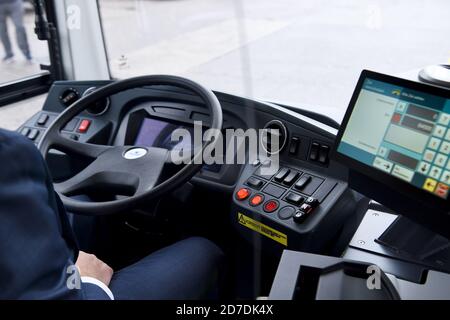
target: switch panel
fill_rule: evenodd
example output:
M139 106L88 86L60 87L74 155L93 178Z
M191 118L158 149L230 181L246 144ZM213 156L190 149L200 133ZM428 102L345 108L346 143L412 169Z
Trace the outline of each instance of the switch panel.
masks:
M329 160L330 147L327 145L317 142L313 142L311 145L309 156L309 160L316 163L323 165L324 165L328 164Z

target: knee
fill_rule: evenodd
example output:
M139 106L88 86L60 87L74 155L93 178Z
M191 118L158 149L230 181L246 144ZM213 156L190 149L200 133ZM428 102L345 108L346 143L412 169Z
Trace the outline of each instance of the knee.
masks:
M183 241L188 248L187 252L191 252L200 258L205 261L209 261L213 267L219 267L224 260L224 254L222 250L215 244L209 240L205 238L199 237L192 237Z

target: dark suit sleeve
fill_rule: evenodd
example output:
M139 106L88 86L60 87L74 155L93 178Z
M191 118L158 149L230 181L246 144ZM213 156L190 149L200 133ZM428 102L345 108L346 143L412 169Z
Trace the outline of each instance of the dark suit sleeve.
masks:
M27 139L16 133L0 130L0 289L0 299L81 299L85 297L82 290L76 289L71 289L76 282L71 281L71 268L76 260L78 252L65 212L54 191L51 179L44 161L36 147Z

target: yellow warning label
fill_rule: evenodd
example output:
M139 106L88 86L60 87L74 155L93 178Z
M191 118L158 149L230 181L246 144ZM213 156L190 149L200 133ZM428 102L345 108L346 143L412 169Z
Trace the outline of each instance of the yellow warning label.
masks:
M284 234L270 227L243 214L238 212L238 222L242 225L267 237L287 247L287 235Z

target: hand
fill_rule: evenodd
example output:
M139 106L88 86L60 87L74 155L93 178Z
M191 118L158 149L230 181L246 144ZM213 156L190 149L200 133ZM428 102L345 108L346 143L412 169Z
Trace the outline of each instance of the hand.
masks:
M76 263L78 269L81 277L85 276L94 278L102 282L108 287L113 274L113 269L105 263L92 254L88 254L84 252L80 251Z

